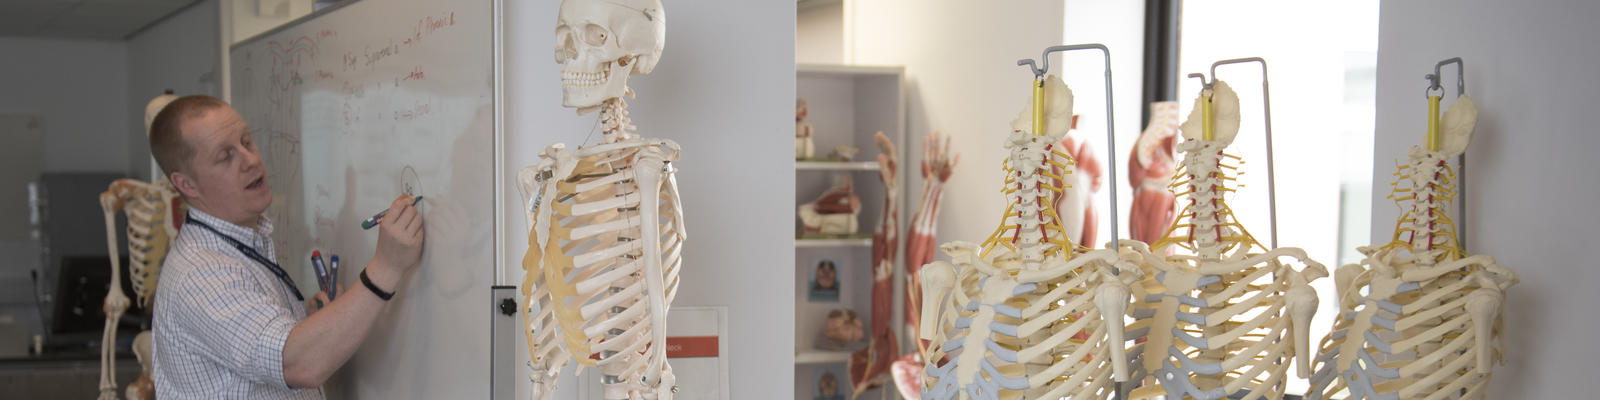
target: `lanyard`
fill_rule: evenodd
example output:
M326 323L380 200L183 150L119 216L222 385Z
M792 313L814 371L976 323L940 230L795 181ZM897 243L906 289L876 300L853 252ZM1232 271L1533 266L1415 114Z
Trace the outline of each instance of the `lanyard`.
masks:
M265 267L271 272L291 290L298 301L304 301L303 296L287 273L276 263L262 255L254 249L235 239L221 232L207 224L196 219L191 216L186 215L185 219L185 223L191 223L212 232L234 246L243 254Z

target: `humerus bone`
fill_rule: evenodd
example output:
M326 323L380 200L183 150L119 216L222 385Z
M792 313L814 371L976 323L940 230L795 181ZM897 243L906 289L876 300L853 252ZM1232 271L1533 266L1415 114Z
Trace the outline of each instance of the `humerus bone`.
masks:
M1073 163L1072 156L1055 147L1065 129L1050 129L1065 123L1063 116L1070 116L1070 92L1055 76L1049 76L1044 90L1051 110L1033 115L1050 117L1039 134L1016 128L1005 141L1010 153L1005 163L1007 208L1001 225L981 244L950 242L940 247L952 260L929 263L921 270L922 303L919 339L933 341L925 356L924 399L1105 398L1113 394L1113 380L1129 379L1123 324L1130 289L1126 286L1140 278L1139 262L1141 246L1128 241L1123 249L1087 250L1070 241L1052 204L1062 193Z
M1148 341L1134 351L1144 373L1154 374L1159 384L1147 386L1133 395L1138 398L1163 391L1168 398L1218 399L1244 392L1244 399L1282 399L1281 385L1292 363L1302 377L1309 375L1309 325L1318 300L1308 282L1327 275L1325 268L1296 248L1267 249L1237 222L1224 199L1233 166L1223 163L1223 151L1237 133L1239 124L1238 98L1225 82L1216 81L1215 86L1204 91L1188 121L1183 126L1183 136L1188 140L1176 146L1184 155L1172 188L1181 188L1179 195L1190 200L1160 240L1150 245L1152 255L1179 254L1145 257L1147 280L1135 288L1134 314L1142 319L1130 326L1130 336L1148 336ZM1214 138L1201 136L1202 101L1213 101L1217 119ZM1305 265L1296 271L1288 261Z
M525 317L532 363L535 399L553 396L555 376L567 361L600 368L605 380L605 398L672 398L675 379L665 358L665 316L677 287L685 230L671 162L678 160L679 147L671 140L638 138L627 133L626 104L617 98L602 109L606 140L603 144L570 152L561 144L551 145L542 155L541 164L524 168L518 175L519 189L532 202L526 216L531 227L528 252L522 261L526 276L521 290L528 299Z
M115 229L115 214L120 211L126 215L130 279L139 303L145 310L151 310L162 262L182 223L183 214L186 209L175 188L166 180L150 183L129 179L118 179L99 197L105 219L107 244L111 262L111 281L103 309L107 318L102 338L100 399L116 399L115 366L114 356L118 321L132 303L121 289L121 269Z
M1470 98L1463 95L1445 114L1438 149L1412 147L1389 196L1405 209L1390 244L1358 248L1366 256L1361 263L1340 267L1338 286L1341 315L1331 335L1323 341L1307 399L1323 399L1344 389L1352 399L1483 398L1498 350L1493 342L1501 333L1500 309L1504 290L1518 281L1515 273L1496 264L1491 256L1466 254L1456 241L1454 221L1448 215L1449 206L1457 194L1453 171L1446 158L1466 151L1476 112Z

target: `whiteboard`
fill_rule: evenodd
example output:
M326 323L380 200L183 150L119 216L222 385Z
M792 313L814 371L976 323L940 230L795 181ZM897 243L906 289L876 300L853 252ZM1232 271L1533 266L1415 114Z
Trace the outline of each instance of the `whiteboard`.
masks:
M374 253L378 232L361 229L359 222L382 210L403 190L422 196L426 239L422 264L406 278L393 301L385 307L367 341L324 388L331 398L486 398L489 394L490 287L494 278L497 136L495 1L366 0L326 9L230 48L232 104L243 115L262 151L273 199L268 215L274 223L277 258L306 294L318 291L308 256L314 250L341 255L340 282L360 290L358 273Z

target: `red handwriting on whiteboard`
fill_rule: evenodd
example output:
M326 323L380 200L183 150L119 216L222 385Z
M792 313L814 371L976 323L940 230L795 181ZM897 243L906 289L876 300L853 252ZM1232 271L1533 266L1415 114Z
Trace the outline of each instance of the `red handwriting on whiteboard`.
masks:
M397 86L402 82L414 80L421 80L426 78L425 74L421 66L417 65L408 73L402 76L395 78L394 85Z
M413 36L404 43L411 44L413 40L419 42L427 36L445 28L455 25L454 12L449 12L419 18L415 27Z
M431 113L432 109L431 102L419 102L414 103L409 109L397 110L393 112L393 117L395 121L411 121Z

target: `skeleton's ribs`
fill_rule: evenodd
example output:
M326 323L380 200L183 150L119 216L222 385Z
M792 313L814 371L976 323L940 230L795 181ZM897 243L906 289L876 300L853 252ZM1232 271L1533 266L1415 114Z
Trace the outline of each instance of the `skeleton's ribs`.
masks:
M121 289L122 276L115 224L115 214L122 210L127 216L127 232L130 276L140 304L149 311L154 295L160 266L181 221L181 213L184 208L175 190L169 183L162 181L153 184L130 179L119 179L111 184L107 191L101 193L99 199L104 216L108 251L111 263L111 279L103 307L106 318L102 339L100 389L99 399L116 399L115 347L118 322L132 302Z
M601 369L606 399L671 399L676 380L665 358L665 315L676 290L684 236L681 211L670 164L679 154L675 142L632 137L624 103L618 98L604 103L600 119L605 128L604 143L570 152L560 143L547 148L539 165L524 168L518 175L519 188L529 208L525 216L530 225L529 249L523 260L525 275L522 291L528 302L525 310L535 399L552 397L556 375L568 361Z

